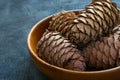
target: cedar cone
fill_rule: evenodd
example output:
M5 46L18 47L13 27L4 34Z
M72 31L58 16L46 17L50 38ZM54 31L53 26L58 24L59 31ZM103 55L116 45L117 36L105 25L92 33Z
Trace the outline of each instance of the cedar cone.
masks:
M81 52L76 48L76 46L69 42L70 41L61 36L59 32L50 32L46 31L43 35L39 42L38 41L37 49L39 57L45 61L53 65L68 69L72 70L76 70L81 71L85 70L85 61L82 55L81 56Z
M48 28L48 29L54 31L62 32L66 33L67 31L67 27L64 26L66 26L70 24L71 24L71 23L76 16L75 14L76 13L63 11L57 14L53 15L51 22L50 20L50 24Z
M50 23L49 29L53 31L58 31L65 37L69 39L70 39L70 41L76 44L80 47L84 45L93 40L95 40L99 37L104 35L102 34L108 34L110 31L110 34L112 29L113 29L114 24L116 24L118 20L119 11L116 6L112 1L107 0L103 1L104 0L97 0L99 1L95 1L85 7L85 11L84 9L81 14L80 13L77 17L74 15L75 14L71 12L71 16L67 17L69 13L70 16L70 12L67 12L63 14L61 13L58 14L53 17L51 22ZM58 25L55 27L53 26ZM60 18L63 17L62 19Z
M115 29L113 34L109 34L111 35L108 37L104 37L102 38L98 41L90 43L87 47L83 49L84 56L86 61L86 65L87 63L89 67L94 67L98 69L107 69L115 67L120 65L120 26L119 28L115 27L117 28Z

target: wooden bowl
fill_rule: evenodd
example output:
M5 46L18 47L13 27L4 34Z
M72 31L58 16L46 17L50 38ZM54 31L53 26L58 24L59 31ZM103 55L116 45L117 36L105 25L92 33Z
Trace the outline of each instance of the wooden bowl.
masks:
M44 19L43 19L33 26L33 27L30 31L28 35L27 41L28 49L30 53L32 59L35 64L40 71L41 71L48 76L54 80L120 80L120 66L118 67L117 67L110 69L99 71L74 71L61 68L50 64L46 62L39 58L36 52L36 47L37 43L41 37L42 35L45 31L45 30L49 25L49 21L51 20L51 16L48 17ZM78 13L77 9L76 11L73 12Z

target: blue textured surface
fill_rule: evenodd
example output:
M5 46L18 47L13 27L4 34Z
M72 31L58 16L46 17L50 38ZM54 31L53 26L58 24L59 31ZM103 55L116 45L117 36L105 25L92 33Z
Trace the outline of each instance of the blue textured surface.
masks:
M35 23L44 18L50 15L58 12L62 10L69 10L80 9L84 8L85 5L90 3L91 0L0 0L0 80L51 80L48 78L42 73L37 69L31 60L30 56L29 56L26 43L26 39L29 31ZM117 2L118 7L120 8L120 2L119 0L115 0L113 1Z

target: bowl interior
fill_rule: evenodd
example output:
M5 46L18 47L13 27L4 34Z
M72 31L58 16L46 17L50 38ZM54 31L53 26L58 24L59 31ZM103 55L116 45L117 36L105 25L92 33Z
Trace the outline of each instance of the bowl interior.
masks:
M49 22L51 18L50 17L48 18L43 20L39 22L34 26L36 27L33 27L29 34L30 34L29 37L29 45L31 49L33 52L33 53L37 54L36 49L37 44L40 39L42 36L42 35L45 31L49 25ZM40 25L38 24L41 23Z

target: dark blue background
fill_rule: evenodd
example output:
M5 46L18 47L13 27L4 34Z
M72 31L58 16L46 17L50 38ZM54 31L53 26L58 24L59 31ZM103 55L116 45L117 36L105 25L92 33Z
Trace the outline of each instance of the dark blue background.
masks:
M28 33L34 24L38 22L40 20L50 15L58 12L62 10L70 10L79 9L83 9L85 5L90 3L91 0L0 0L0 80L51 80L48 78L36 68L31 59L28 53L26 42L26 40ZM118 0L114 0L117 4L120 9L120 1Z

